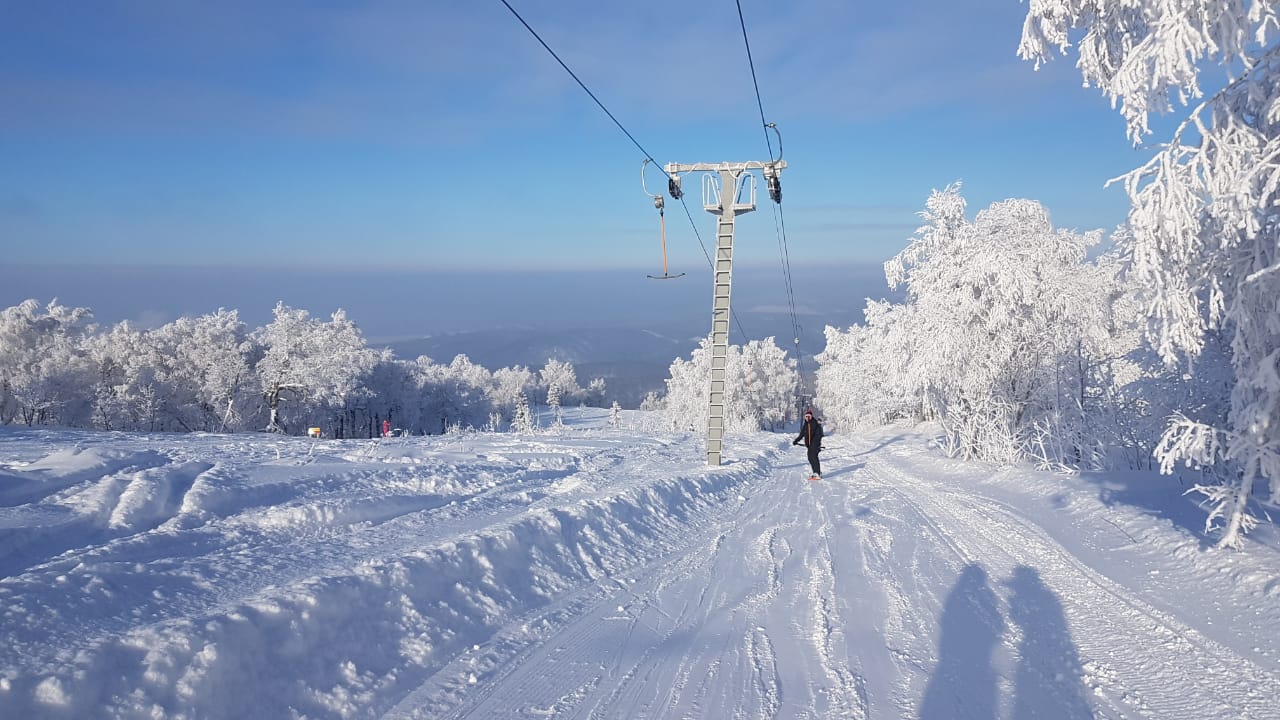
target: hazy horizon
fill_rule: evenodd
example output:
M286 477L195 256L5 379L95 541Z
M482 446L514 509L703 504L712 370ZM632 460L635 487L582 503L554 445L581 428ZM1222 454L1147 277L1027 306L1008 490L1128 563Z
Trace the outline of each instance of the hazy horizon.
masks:
M92 309L96 323L108 325L127 320L142 327L155 327L185 316L199 316L221 308L235 309L250 328L267 324L277 300L321 318L343 308L372 344L506 328L546 329L633 328L669 333L676 327L701 335L709 324L711 289L710 269L691 269L686 277L665 281L651 280L643 269L502 271L363 268L270 268L122 265L114 266L23 264L0 268L0 306L10 307L27 299ZM851 264L818 268L793 267L794 299L803 335L821 337L824 325L846 326L860 321L866 297L891 297L880 264ZM778 334L777 322L758 318L780 316L782 343L791 339L785 285L780 268L744 267L735 269L733 295L736 322L731 333L752 339Z

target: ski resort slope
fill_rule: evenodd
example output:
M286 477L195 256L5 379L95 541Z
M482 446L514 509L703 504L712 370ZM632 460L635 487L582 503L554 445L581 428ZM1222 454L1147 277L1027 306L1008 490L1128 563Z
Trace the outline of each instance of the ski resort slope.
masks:
M584 409L558 431L339 441L238 435L144 435L0 428L0 718L971 718L1280 718L1280 545L1272 525L1258 529L1245 553L1211 552L1198 530L1203 517L1172 479L1147 475L1069 476L951 461L932 448L926 430L895 428L828 440L822 481L809 483L804 452L776 433L730 436L721 467L705 467L701 436L606 428L605 412Z

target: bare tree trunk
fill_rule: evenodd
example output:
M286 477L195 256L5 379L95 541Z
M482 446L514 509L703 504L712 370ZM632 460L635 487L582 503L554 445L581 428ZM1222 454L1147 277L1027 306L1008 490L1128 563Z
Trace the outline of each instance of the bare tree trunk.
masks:
M284 429L279 420L279 405L281 388L275 387L267 396L269 404L270 413L270 417L268 425L266 429L268 432L283 433Z
M1253 484L1257 474L1258 460L1254 458L1248 461L1240 479L1232 500L1230 509L1227 514L1227 524L1222 537L1215 547L1239 549L1243 544L1242 531L1246 513L1247 504L1250 497Z
M229 397L227 403L226 409L221 420L221 424L219 432L226 432L231 420L233 413L234 397Z

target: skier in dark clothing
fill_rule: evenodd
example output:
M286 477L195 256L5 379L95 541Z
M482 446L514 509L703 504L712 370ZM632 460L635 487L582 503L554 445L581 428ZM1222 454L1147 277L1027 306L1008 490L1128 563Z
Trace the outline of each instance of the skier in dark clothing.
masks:
M804 422L797 437L792 443L797 446L803 440L808 449L808 459L812 469L812 477L821 479L821 471L819 456L823 435L821 421L815 418L811 410L807 410L804 416Z

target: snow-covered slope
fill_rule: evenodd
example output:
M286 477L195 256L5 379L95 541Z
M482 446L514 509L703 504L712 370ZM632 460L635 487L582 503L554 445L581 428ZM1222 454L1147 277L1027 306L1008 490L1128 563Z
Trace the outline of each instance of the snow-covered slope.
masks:
M1247 554L1207 552L1174 480L1149 476L1065 477L951 462L929 449L926 435L900 428L830 440L824 481L806 482L803 453L785 435L731 436L723 467L705 468L700 437L604 429L604 412L586 410L558 435L473 434L374 441L311 441L263 436L152 436L4 428L0 441L0 717L389 717L393 718L626 717L919 717L1280 718L1280 545L1271 527L1255 535Z

